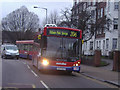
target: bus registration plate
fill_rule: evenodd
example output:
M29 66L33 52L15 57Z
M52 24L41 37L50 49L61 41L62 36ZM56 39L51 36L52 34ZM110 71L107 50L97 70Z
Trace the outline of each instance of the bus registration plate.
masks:
M74 67L73 69L75 70L79 70L79 67Z
M58 67L57 70L66 70L66 68Z

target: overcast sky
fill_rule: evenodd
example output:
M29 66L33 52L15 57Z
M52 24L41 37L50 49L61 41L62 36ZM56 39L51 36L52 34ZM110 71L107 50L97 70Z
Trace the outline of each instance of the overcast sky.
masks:
M6 17L6 15L19 8L24 5L25 6L27 7L30 12L33 12L38 15L40 20L44 20L42 19L45 18L46 13L44 9L36 8L32 8L35 6L44 7L42 8L47 8L48 10L48 16L50 12L56 10L57 10L58 13L60 13L61 9L64 9L66 7L72 7L73 3L73 0L0 0L0 7L1 17L0 19L4 17Z

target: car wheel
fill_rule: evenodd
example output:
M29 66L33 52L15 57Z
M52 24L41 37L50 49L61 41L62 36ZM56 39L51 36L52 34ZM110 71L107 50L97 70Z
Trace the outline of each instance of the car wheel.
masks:
M17 61L19 58L19 56L16 56Z
M3 59L6 59L6 56L4 54Z

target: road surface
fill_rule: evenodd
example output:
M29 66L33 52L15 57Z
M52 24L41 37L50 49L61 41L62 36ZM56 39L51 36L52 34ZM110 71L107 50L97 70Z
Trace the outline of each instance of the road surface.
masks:
M55 88L115 88L115 86L102 82L89 78L77 73L73 73L70 75L64 72L41 72L36 68L33 66L32 66L30 61L25 60L21 59L17 60L11 59L2 59L2 87L5 88L46 88L50 90L50 89Z

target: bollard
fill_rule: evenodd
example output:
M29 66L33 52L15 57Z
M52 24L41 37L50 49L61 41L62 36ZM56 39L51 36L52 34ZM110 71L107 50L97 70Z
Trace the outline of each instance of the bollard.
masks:
M113 71L119 71L120 73L120 51L114 51L114 55L113 64Z
M94 62L94 66L98 67L99 65L100 67L101 59L101 50L95 50Z

